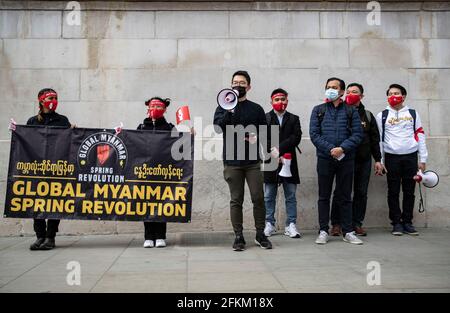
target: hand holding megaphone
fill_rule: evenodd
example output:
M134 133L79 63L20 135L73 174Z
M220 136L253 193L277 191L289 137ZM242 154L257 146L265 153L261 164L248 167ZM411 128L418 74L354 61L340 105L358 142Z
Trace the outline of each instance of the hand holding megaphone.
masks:
M419 170L415 176L412 178L418 183L422 183L425 187L429 188L433 188L438 185L439 181L439 177L438 174L433 171L427 170L429 171L422 172L422 170Z
M224 88L226 89L223 89L218 93L217 100L218 105L222 107L224 109L228 111L229 111L233 110L236 106L238 102L239 95L238 91L233 89L228 88Z

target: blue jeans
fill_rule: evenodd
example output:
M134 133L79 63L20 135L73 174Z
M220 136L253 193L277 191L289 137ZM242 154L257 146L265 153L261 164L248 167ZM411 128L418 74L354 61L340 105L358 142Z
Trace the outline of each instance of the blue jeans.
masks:
M283 187L285 196L286 214L287 215L286 222L286 227L291 223L296 223L297 215L297 208L296 191L297 185L290 183L282 183ZM271 183L267 184L264 184L264 197L266 209L266 222L269 222L273 225L275 225L275 205L277 192L278 188L278 184Z

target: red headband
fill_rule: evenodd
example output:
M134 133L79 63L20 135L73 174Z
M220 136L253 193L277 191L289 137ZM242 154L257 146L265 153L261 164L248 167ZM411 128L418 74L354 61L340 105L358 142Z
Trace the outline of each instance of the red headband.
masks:
M287 98L287 97L288 96L283 93L278 93L274 94L271 98L274 99L274 98L279 96L283 96Z
M147 105L157 105L166 107L166 104L160 100L156 99L154 99L152 100L148 102L147 101Z
M40 102L44 100L46 98L50 96L56 96L57 98L57 94L55 92L51 91L49 92L47 92L41 95L38 99Z

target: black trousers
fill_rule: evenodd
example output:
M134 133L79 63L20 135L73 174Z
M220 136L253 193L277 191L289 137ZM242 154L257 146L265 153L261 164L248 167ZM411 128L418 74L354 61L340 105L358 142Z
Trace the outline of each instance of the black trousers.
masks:
M56 234L58 231L58 227L60 223L60 220L54 219L49 219L48 218L47 223L45 219L34 219L34 225L33 225L37 238L55 238Z
M333 183L336 177L335 197L337 201L337 208L339 211L340 219L343 235L353 231L352 222L352 201L351 197L354 168L354 160L345 160L341 161L319 158L317 160L317 167L319 190L319 198L318 202L320 230L328 233L330 217L330 200L332 191Z
M397 155L385 153L385 166L387 170L388 197L389 215L392 225L401 223L408 224L412 223L415 198L415 187L416 183L413 179L418 170L418 158L417 151L413 153L404 155ZM401 211L399 201L400 191L400 187L402 187L403 197L403 211Z
M365 217L367 205L367 199L368 187L370 178L372 162L370 158L368 160L360 161L355 161L355 168L354 172L352 212L352 223L353 227L361 227L363 223ZM340 225L340 218L337 201L338 197L336 197L336 188L333 197L331 213L331 219L332 225Z
M163 222L144 222L145 232L145 240L147 240L166 239L166 235L167 223Z

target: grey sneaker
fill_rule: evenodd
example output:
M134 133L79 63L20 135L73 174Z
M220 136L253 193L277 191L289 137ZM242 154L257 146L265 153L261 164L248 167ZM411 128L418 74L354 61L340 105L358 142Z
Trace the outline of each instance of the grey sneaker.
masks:
M348 232L350 233L346 233L346 234L343 238L344 241L349 243L359 245L363 244L363 241L358 238L355 234L355 232Z
M319 235L316 240L315 243L318 244L326 244L328 241L328 233L324 231L320 231Z
M391 233L393 234L391 235L399 236L403 235L403 233L404 229L402 224L394 224L393 229Z

